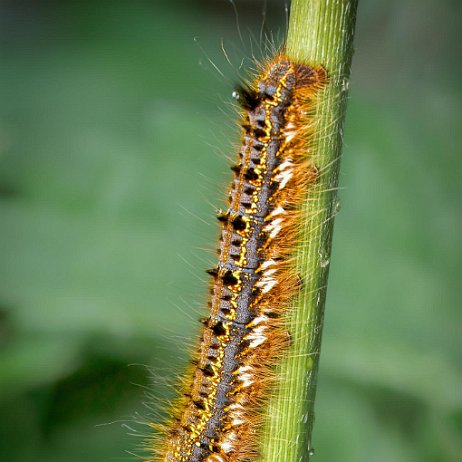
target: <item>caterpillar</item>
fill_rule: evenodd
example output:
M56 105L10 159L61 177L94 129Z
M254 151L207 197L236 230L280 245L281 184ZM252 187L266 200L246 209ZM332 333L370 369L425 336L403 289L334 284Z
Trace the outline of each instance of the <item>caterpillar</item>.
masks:
M299 209L320 174L310 158L316 114L316 101L328 78L324 68L291 61L284 53L280 53L259 67L257 74L249 83L241 85L233 94L241 108L242 143L238 162L231 167L234 176L228 196L229 208L217 213L221 228L217 267L207 271L212 277L209 301L209 315L204 319L201 340L193 361L194 366L183 379L182 394L171 406L171 419L161 429L162 442L152 449L151 461L180 462L248 462L256 460L259 454L258 439L263 424L262 411L277 379L274 371L282 352L289 345L290 337L284 321L292 301L300 289L300 279L292 263L300 217Z

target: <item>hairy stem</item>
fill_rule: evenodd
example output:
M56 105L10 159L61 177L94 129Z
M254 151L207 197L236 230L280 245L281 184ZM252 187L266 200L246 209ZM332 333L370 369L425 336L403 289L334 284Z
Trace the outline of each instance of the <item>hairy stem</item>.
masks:
M303 206L304 218L301 226L300 241L296 256L296 265L302 281L302 289L289 318L290 347L279 369L280 383L271 400L267 410L265 430L262 445L262 462L295 462L308 461L313 452L311 442L317 374L328 273L329 268L334 217L338 209L337 188L342 139L342 129L345 112L349 72L351 60L357 0L293 0L291 10L286 50L291 59L315 66L320 64L327 70L329 80L317 103L315 138L309 143L310 149L309 155L320 172L316 187L308 192L308 199Z

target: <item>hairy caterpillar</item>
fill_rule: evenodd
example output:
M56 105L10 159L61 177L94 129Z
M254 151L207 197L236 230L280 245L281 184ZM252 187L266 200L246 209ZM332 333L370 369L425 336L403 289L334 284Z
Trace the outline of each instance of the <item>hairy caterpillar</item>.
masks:
M308 195L310 186L316 183L318 172L309 155L317 96L328 80L324 68L293 62L282 53L260 67L258 74L250 84L242 86L233 95L241 106L242 143L238 162L232 167L234 177L229 194L229 209L218 213L221 228L218 265L208 272L212 275L209 316L205 319L201 342L194 360L195 367L184 381L183 395L172 404L172 420L163 427L163 444L152 449L155 454L150 460L176 462L232 462L256 460L259 454L258 439L262 424L261 411L275 381L273 369L290 338L284 320L291 301L299 290L299 279L293 267L292 260L299 222L299 207Z

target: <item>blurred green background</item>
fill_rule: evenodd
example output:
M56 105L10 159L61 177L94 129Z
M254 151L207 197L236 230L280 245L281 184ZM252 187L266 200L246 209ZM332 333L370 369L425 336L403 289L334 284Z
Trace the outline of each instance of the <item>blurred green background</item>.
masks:
M229 97L239 71L228 65L221 50L221 38L236 66L258 48L263 2L236 2L244 43L239 38L233 8L226 0L162 1L4 1L0 3L2 59L0 97L0 461L66 462L131 460L147 429L136 421L159 416L156 407L165 395L165 382L181 369L207 294L204 269L212 263L217 227L212 217L214 208L221 205L230 176L226 156L233 156L236 134ZM319 462L458 461L462 452L462 399L460 290L461 234L461 37L462 2L446 0L360 1L341 179L342 212L337 216L316 409L317 415L313 442ZM283 32L286 18L283 0L266 2L269 28ZM228 77L222 78L206 58L210 57Z

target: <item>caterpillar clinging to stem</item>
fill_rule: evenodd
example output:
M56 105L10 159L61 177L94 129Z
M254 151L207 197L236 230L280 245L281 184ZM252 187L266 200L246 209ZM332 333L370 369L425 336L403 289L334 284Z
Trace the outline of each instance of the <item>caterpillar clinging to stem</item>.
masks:
M285 394L291 391L285 379L293 380L279 361L285 356L293 360L298 353L307 370L302 371L304 392L312 386L317 364L312 358L318 354L327 268L325 263L330 250L333 205L336 198L337 162L341 141L340 133L346 93L345 78L348 72L356 2L352 0L314 1L294 2L286 50L261 65L251 84L242 86L234 95L241 107L242 142L237 161L233 167L234 177L228 196L228 209L217 214L221 227L218 264L209 272L212 277L208 317L204 319L201 341L194 358L194 367L184 381L183 394L172 404L172 419L162 428L163 441L155 447L153 461L184 462L247 462L259 460L299 461L298 436L292 440L290 430L275 429L274 419L287 404ZM300 17L308 15L331 26L330 42L324 48L319 28L313 27L314 35L300 36L311 48L315 42L320 49L307 57L298 49L291 33ZM312 408L306 410L303 402L292 404L297 421L289 427L297 429L303 419L307 428L311 425ZM300 316L305 310L319 330L300 335ZM302 254L316 256L308 262L304 272L299 268ZM269 438L277 443L269 449L263 442ZM298 351L307 342L312 351ZM281 440L287 445L287 453L281 453ZM294 307L296 299L302 304L299 311ZM341 52L343 48L344 57L328 55ZM309 434L304 437L310 447Z

